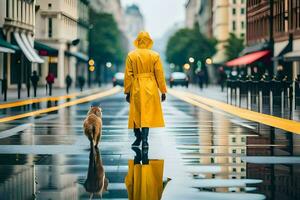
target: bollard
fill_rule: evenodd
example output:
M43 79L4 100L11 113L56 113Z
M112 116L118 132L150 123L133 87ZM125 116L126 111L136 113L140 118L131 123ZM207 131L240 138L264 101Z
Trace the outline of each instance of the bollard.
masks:
M237 106L241 107L240 100L240 87L237 87L236 91L237 89L237 99L236 97L237 104L235 105L239 105Z
M271 88L270 93L270 99L269 97L270 101L270 115L273 115L273 92Z
M259 93L259 112L262 113L263 111L263 98L262 91L260 88Z
M248 104L247 107L250 111L251 109L251 92L248 88L248 92L247 103Z
M281 89L281 117L285 116L284 115L284 91L282 87Z

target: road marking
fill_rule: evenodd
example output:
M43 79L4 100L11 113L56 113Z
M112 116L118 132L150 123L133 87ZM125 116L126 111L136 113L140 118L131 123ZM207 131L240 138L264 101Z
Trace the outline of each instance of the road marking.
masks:
M214 109L217 109L241 118L267 125L273 127L281 129L286 131L295 133L300 134L300 122L295 121L282 118L256 112L241 108L224 103L219 101L193 94L189 92L177 91L173 89L169 89L169 93L174 96L193 105L200 107L211 112L214 112ZM201 105L205 103L205 106Z
M22 114L12 116L8 117L0 118L0 123L7 122L11 121L28 117L36 116L42 114L51 112L56 111L60 109L83 103L89 102L90 101L108 96L113 95L121 91L121 88L117 87L112 89L95 94L85 97L68 102L63 103L57 106L52 107L38 110Z
M26 123L28 124L24 124L10 129L0 132L0 139L1 139L12 136L21 131L23 131L32 126L34 124L30 123Z
M95 92L99 89L93 89L82 93L83 92L78 92L67 95L58 96L52 97L48 97L36 98L24 100L12 102L4 103L0 104L0 109L5 109L9 108L22 106L31 104L36 103L44 102L49 101L56 101L73 98L80 96L81 96L87 93Z

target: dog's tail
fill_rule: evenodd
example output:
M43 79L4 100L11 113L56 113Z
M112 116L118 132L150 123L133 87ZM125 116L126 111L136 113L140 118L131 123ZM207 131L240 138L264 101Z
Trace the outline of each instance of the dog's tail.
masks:
M87 134L86 134L88 138L90 141L90 143L91 147L96 145L95 142L95 127L91 125L90 125L87 131Z

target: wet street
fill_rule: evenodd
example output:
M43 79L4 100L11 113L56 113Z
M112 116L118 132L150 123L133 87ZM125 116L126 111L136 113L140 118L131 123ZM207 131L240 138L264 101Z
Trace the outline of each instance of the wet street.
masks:
M166 126L162 129L150 129L149 148L149 160L163 160L164 164L163 177L172 179L166 186L163 192L162 199L206 199L217 200L250 199L295 200L300 198L300 139L299 135L258 123L242 119L205 105L196 106L168 94L167 99L163 104ZM108 179L108 191L103 193L102 199L112 199L119 200L128 198L128 192L124 183L128 170L128 160L134 159L135 153L131 149L131 143L135 140L132 131L127 129L128 107L122 92L109 96L71 103L77 99L70 99L68 105L32 117L8 120L0 124L0 200L42 199L51 200L89 199L90 195L86 188L86 180L93 163L91 162L89 142L83 133L82 123L91 104L97 102L103 108L103 134L96 159L98 172L93 175L101 179L103 184L104 176ZM0 110L1 118L17 115L40 109L65 104L64 99L57 102L44 102ZM93 199L100 199L101 194L95 194Z

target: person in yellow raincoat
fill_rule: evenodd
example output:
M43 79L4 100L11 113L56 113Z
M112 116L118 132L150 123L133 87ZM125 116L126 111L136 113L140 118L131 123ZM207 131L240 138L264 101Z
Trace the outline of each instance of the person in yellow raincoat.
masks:
M126 100L130 103L130 107L128 125L128 129L134 129L136 139L132 145L133 146L139 146L142 141L142 148L148 148L148 138L149 128L164 127L164 122L161 104L166 98L166 84L161 60L159 54L151 49L153 44L153 41L148 32L141 31L134 42L136 49L128 54L126 61L126 65L124 83L124 93L127 95ZM162 93L160 101L159 90Z

